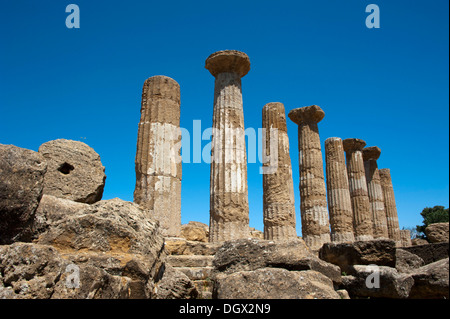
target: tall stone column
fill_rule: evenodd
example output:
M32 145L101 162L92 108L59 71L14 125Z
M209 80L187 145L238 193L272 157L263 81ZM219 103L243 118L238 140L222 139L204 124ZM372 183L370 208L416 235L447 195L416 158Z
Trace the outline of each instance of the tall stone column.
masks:
M368 147L363 149L363 154L364 166L366 177L368 193L370 205L370 209L373 221L373 234L374 238L389 238L388 233L386 214L384 206L384 198L381 186L380 176L378 170L377 161L382 151L376 146Z
M215 52L206 59L205 67L215 78L213 122L213 129L211 147L210 202L210 242L216 242L249 237L249 219L246 152L245 140L243 106L241 84L241 78L250 71L250 62L248 56L242 52L231 50Z
M296 229L294 191L293 186L292 171L289 150L289 141L287 130L284 105L281 103L268 103L263 107L262 114L262 128L265 129L265 147L263 147L263 157L266 161L263 165L263 182L264 238L268 240L279 240L297 238Z
M149 209L154 218L159 221L163 236L179 236L181 229L181 181L182 175L180 151L181 133L179 125L180 121L180 85L174 80L165 76L155 76L146 80L143 87L141 107L141 117L138 132L136 160L135 159L136 181L134 193L134 202L145 208Z
M352 138L343 140L344 149L346 153L347 169L350 193L352 203L353 217L355 240L357 241L373 239L373 220L370 211L370 205L363 161L362 150L366 144L363 140L354 138Z
M298 137L300 184L299 188L300 192L301 202L300 206L301 210L302 236L308 246L314 250L320 249L323 244L330 241L330 235L328 213L327 208L326 189L324 177L322 156L318 125L325 115L324 111L318 105L313 105L291 110L288 115L291 120L298 125Z
M391 178L390 169L380 169L379 172L381 182L381 186L383 191L385 208L387 221L388 230L389 238L397 242L399 246L401 241L400 235L400 231L398 218L395 199L393 187Z
M326 175L328 207L330 217L331 233L331 240L334 242L354 242L353 223L353 216L347 171L344 151L342 139L337 137L332 137L325 140Z

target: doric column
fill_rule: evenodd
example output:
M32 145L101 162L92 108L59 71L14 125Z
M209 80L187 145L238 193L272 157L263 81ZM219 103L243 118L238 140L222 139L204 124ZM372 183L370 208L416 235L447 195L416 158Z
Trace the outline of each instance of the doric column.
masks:
M134 194L134 202L145 208L149 209L152 215L160 224L163 235L168 236L179 236L181 229L181 179L182 175L180 151L179 147L181 139L180 122L180 87L176 81L166 76L155 76L146 80L143 87L141 107L141 117L138 131L137 150L135 163L136 177L136 184Z
M370 209L373 221L373 238L389 238L388 233L386 215L384 204L384 198L377 164L377 160L381 154L381 150L375 146L370 147L363 148L363 154L364 166L366 177L368 193L370 205Z
M308 246L314 250L320 249L323 243L330 242L329 220L328 217L325 180L324 179L323 164L318 124L325 116L324 112L318 105L313 105L291 110L288 115L291 120L298 125L298 137L300 184L299 188L301 201L300 207L301 211L302 236Z
M243 106L241 84L241 78L247 74L250 69L250 62L248 56L242 52L231 50L227 50L214 53L207 58L205 66L215 78L213 122L213 129L211 147L210 203L210 242L216 242L249 237L249 217L247 179L247 164L245 140Z
M395 199L393 187L391 178L390 169L380 169L379 172L384 198L384 202L386 214L388 230L389 238L395 241L400 245L400 231L398 218Z
M401 237L400 244L401 242L400 246L403 247L407 247L412 246L410 231L406 229L402 229L401 231L400 229L400 239Z
M356 241L367 240L373 240L373 223L370 211L370 207L362 153L362 150L366 144L363 140L354 138L353 138L343 140L344 149L346 153L347 169L350 193L352 205L353 215L354 232Z
M263 158L267 160L263 165L263 182L264 238L268 240L279 240L297 238L296 229L294 191L293 186L292 171L289 150L289 146L284 105L281 103L268 103L263 107L262 114L262 125L265 135L265 144L263 147Z
M330 217L331 233L331 240L334 242L354 242L353 223L353 217L347 172L345 157L342 139L337 137L332 137L325 140L325 148L326 170L328 208Z

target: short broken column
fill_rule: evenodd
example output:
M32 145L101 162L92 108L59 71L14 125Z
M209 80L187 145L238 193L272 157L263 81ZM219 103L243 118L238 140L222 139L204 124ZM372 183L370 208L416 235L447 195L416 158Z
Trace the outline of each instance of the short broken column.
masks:
M345 161L345 157L342 139L337 137L332 137L325 140L326 175L328 207L330 219L331 233L331 241L336 242L354 242L353 223L353 217L347 170Z
M388 231L389 238L397 242L398 245L400 245L401 238L400 237L400 231L398 218L396 204L392 182L390 171L390 169L380 169L379 172L384 199L384 203L386 214L387 223Z
M134 202L149 210L155 220L159 221L163 236L179 236L181 229L181 180L182 176L180 150L181 141L180 120L180 85L174 80L165 76L155 76L146 80L143 87L141 107L141 117L138 131L137 150L135 163L136 177L136 184L134 192Z
M324 118L325 114L323 110L316 105L292 109L288 115L291 120L298 125L298 133L299 165L301 210L302 236L308 246L314 250L320 249L324 243L330 242L330 235L325 183L320 139L318 127L318 123Z
M289 137L288 139L284 104L275 102L266 104L263 108L262 113L262 126L265 137L263 141L263 158L264 160L262 172L263 176L263 207L264 239L269 240L279 240L297 238L296 230L295 205L293 184L291 162L289 152Z
M353 215L354 232L356 241L371 240L373 239L373 220L370 211L370 204L368 194L367 184L365 174L362 150L366 144L363 140L355 138L351 138L343 140L343 144L346 155L347 169L350 193L352 205Z
M410 231L406 229L402 229L401 231L400 229L400 246L403 247L408 247L412 246L411 236Z
M377 161L382 151L376 146L368 147L363 149L363 156L367 185L371 213L373 220L373 238L389 238L387 226L386 214L384 206L384 198L381 186L380 176L378 170Z
M249 237L249 218L246 153L241 78L250 71L250 60L245 53L233 50L225 50L213 53L206 59L205 66L215 78L213 125L211 148L210 201L210 242L217 242Z

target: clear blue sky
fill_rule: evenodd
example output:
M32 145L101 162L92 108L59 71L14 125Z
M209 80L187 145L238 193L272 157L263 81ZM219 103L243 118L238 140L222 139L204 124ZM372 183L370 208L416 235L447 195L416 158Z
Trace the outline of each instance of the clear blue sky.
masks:
M0 144L12 144L37 151L41 143L58 138L80 140L91 146L100 154L107 176L104 199L118 197L132 202L135 179L134 165L142 86L146 78L155 75L168 75L181 85L181 125L191 131L193 120L201 120L203 128L210 127L212 122L214 79L204 67L204 61L213 51L235 49L246 52L251 60L251 71L242 79L245 125L256 129L261 126L261 109L268 102L283 102L287 112L293 108L315 104L320 105L327 115L319 125L322 144L329 137L356 137L382 149L378 167L391 169L401 228L422 223L420 212L425 206L449 205L449 83L448 0L396 0L234 1L166 1L8 0L0 4ZM209 163L183 164L182 201L182 223L194 220L209 223ZM262 177L259 163L248 165L250 225L262 231ZM297 231L301 236L297 136L297 126L288 120L297 214ZM367 29L365 7L372 2L380 7L381 29ZM80 9L80 29L66 29L66 5L76 3Z

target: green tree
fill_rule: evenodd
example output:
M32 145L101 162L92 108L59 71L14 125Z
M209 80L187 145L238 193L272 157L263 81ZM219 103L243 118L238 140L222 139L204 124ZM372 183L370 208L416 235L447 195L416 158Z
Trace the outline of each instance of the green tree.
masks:
M449 208L444 208L444 206L435 206L431 208L429 207L424 208L422 212L421 211L421 215L423 218L423 225L417 225L416 229L421 235L417 237L427 238L426 237L424 233L425 228L429 225L435 223L445 222L449 222Z

